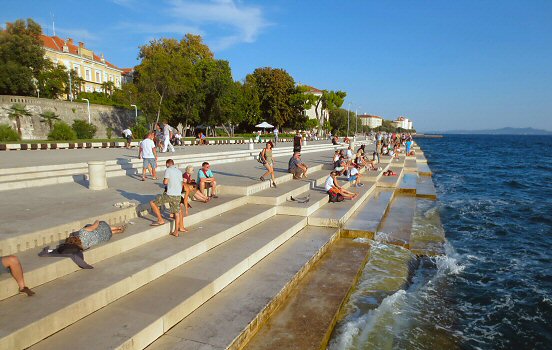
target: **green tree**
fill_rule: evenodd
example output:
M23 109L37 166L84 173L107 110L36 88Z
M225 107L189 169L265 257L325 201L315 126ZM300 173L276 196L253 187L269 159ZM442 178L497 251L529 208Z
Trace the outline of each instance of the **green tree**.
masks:
M19 103L14 103L10 108L6 109L8 112L8 117L11 119L16 121L17 131L18 134L21 139L22 134L21 129L21 117L28 117L32 116L32 114L26 107L26 106Z
M261 119L265 120L270 123L282 126L291 121L294 113L291 103L291 96L296 93L295 83L293 78L283 69L275 69L268 66L263 68L258 68L251 74L260 100L260 107Z
M82 90L82 88L85 82L84 79L79 76L77 71L73 69L69 71L68 75L70 76L70 85L68 84L67 83L65 92L69 100L70 99L72 94L73 99L77 99L80 94Z
M80 120L78 119L73 121L72 128L75 132L78 139L92 139L97 131L97 127L95 125L91 124L84 120Z
M149 132L148 125L146 118L143 116L139 116L136 125L131 128L132 133L134 138L139 139L139 140L144 139L148 132Z
M38 83L38 87L40 91L41 96L54 99L60 98L63 94L67 92L67 88L69 76L65 66L61 65L55 65L49 61L48 61L43 70L39 75Z
M347 125L348 117L351 117L352 112L348 113L347 109L339 108L338 109L330 110L329 114L329 120L333 133L337 133L342 134L346 133L347 129Z
M105 95L112 95L115 89L115 85L113 81L106 81L101 84L101 88Z
M12 127L7 124L0 124L0 141L4 142L7 141L18 141L21 139L20 138L17 132L11 128Z
M76 140L77 136L74 130L66 123L62 121L58 121L54 124L53 128L48 135L48 140L63 141L67 141Z
M50 131L52 130L54 121L59 121L60 119L58 115L53 111L47 111L40 114L41 118L42 117L41 121L42 123L46 123L48 126Z
M31 19L24 20L19 18L18 20L6 24L6 29L0 28L0 94L21 95L34 95L36 90L34 82L38 80L39 75L48 60L44 58L44 50L39 36L42 32L41 26Z

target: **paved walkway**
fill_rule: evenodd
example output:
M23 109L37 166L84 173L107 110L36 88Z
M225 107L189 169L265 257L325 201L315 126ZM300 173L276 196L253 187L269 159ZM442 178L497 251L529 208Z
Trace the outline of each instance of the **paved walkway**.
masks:
M92 191L88 189L86 183L70 183L7 191L3 191L0 203L0 239L6 238L12 235L24 234L107 213L117 210L113 205L120 202L129 201L146 203L163 191L162 180L163 172L161 172L157 181L149 180L145 182L140 182L138 176L125 176L109 178L108 183L109 189L101 191ZM252 184L259 183L259 178L265 171L263 166L254 160L250 160L217 165L213 165L212 169L219 185L246 186ZM330 163L333 154L331 150L319 152L307 153L303 155L303 160L308 164L314 165L326 162ZM275 157L275 171L277 177L287 173L287 167L289 156ZM210 150L218 146L205 146L200 149ZM74 151L68 151L85 153L91 150ZM42 151L31 152L38 155ZM195 168L194 177L199 169ZM202 205L201 202L194 205Z
M0 169L46 165L50 165L85 162L93 160L122 160L126 161L138 157L138 147L132 149L118 148L96 149L64 149L60 150L12 151L6 151L0 152ZM185 154L195 154L225 152L235 150L248 150L248 144L227 144L225 145L185 146L178 146L175 153L180 155ZM329 144L329 140L308 142L309 145L314 144ZM289 142L284 143L278 143L275 147L290 147L293 145ZM262 144L255 144L255 149L262 149Z

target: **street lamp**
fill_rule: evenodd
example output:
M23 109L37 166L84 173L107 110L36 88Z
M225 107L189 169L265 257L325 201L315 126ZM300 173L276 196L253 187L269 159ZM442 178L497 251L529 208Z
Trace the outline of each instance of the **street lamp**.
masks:
M137 123L137 106L135 104L131 104L132 108L133 106L135 110L135 119Z
M83 98L82 100L86 101L87 102L88 118L89 124L91 124L91 120L90 107L89 99Z
M355 118L356 116L355 123L355 135L357 134L358 122L358 110L362 107L358 106L356 109L356 111Z
M350 123L350 119L349 114L350 116L350 109L352 104L353 103L349 102L349 107L347 111L348 111L347 116L348 114L347 121L347 138L349 135Z

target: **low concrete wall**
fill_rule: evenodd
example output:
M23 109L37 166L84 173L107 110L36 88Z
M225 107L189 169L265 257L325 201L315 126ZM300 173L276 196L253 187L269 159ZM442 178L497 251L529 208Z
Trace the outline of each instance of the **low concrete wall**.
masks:
M76 118L88 121L87 103L73 102L22 96L14 96L0 95L0 123L5 123L12 126L16 130L16 121L8 119L8 109L15 103L24 104L33 115L32 117L21 117L21 123L22 139L29 140L46 139L49 132L48 124L40 122L40 114L48 111L52 111L59 115L60 119L71 125ZM120 136L122 130L134 124L135 114L134 110L101 105L90 104L91 121L97 128L96 138L107 138L106 129L110 126L113 130L113 137Z

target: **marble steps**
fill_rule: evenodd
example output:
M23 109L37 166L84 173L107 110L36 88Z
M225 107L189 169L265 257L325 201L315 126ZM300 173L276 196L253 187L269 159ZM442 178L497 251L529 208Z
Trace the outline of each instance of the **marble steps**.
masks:
M94 247L84 252L85 261L91 265L116 256L130 250L147 244L158 239L166 237L174 228L172 219L165 218L166 225L155 227L148 226L157 219L153 216L143 218L137 218L133 220L134 224L129 224L126 231L122 234L113 235L112 239L108 242ZM205 220L207 225L212 218L225 220L234 216L240 216L245 220L249 214L254 218L254 223L275 215L276 211L273 207L248 205L244 198L234 198L228 198L224 201L197 204L195 211L185 218L185 227L200 227ZM68 258L39 257L38 253L43 250L41 246L17 254L20 260L24 262L26 283L31 289L79 270L79 267ZM1 274L0 279L0 300L19 294L18 289L9 274ZM55 248L58 243L54 243L49 248Z
M416 196L419 197L434 200L438 199L437 198L436 190L431 176L418 176L416 183Z
M247 342L281 305L294 290L296 285L302 282L303 278L332 245L339 233L336 228L305 227L281 246L184 319L146 348L150 350L172 349L177 350L222 349L239 349Z
M54 334L30 349L57 349L69 346L75 349L143 349L234 281L240 276L287 241L306 226L306 219L294 216L281 216L277 215L267 220L193 259L167 270L156 279L147 284L135 289L118 300L113 300L102 308L92 313L88 307L80 318L65 315L63 327L54 327L62 331L55 334L52 325L41 333L42 339L46 333ZM20 343L10 344L15 349L34 344L40 336L31 332L32 340L21 336L16 338ZM179 250L174 245L187 240L176 240L164 240L165 250ZM124 276L136 278L126 265L122 267L127 271L119 272ZM109 266L101 266L102 271L97 271L98 275L109 274ZM164 255L161 250L154 255ZM80 308L86 308L81 302ZM24 310L32 314L32 310Z
M386 213L375 237L376 240L385 243L401 246L405 248L409 248L413 221L416 205L416 198L417 197L397 194L393 198Z
M432 176L432 172L427 163L418 162L417 165L417 171L420 176Z
M348 188L349 191L358 193L358 196L354 199L336 203L326 203L311 215L308 218L308 224L312 226L333 227L341 227L360 206L376 188L376 183L365 181L363 187L354 187Z
M378 179L377 184L378 187L392 188L396 188L400 182L402 178L403 174L403 168L395 165L391 165L388 169L389 169L396 173L398 175L394 176L382 176Z
M445 252L444 246L445 242L445 234L437 206L436 202L428 199L417 199L414 217L414 223L410 240L410 251L418 256L430 256L443 255Z
M320 169L322 170L310 171L307 174L307 178L295 179L281 183L275 188L270 188L260 191L248 196L248 201L251 203L261 204L280 205L284 203L293 196L297 196L307 191L312 187L318 185L328 177L329 170ZM266 180L265 182L270 182L270 180ZM321 168L320 166L316 166L317 168Z
M281 220L282 224L274 228L286 233L286 229L296 227L297 223L302 223L297 230L303 227L305 222L295 219L273 220L274 209L266 205L263 214L251 216L254 211L252 207L243 207L214 218L207 223L201 223L190 227L190 233L184 234L179 239L166 235L160 238L97 263L92 270L80 270L35 288L36 294L31 301L20 295L0 301L0 331L0 348L18 349L27 347L45 338L138 289L219 245L253 228L255 232L265 230L276 222ZM260 211L262 206L256 205ZM287 228L285 222L291 224Z
M353 238L365 238L374 239L375 235L381 227L383 218L387 212L390 204L394 196L395 191L393 189L381 188L376 188L370 195L369 197L355 212L344 224L341 230L342 237Z
M415 173L406 172L402 174L402 177L399 182L396 189L399 192L403 194L414 195L416 195L417 183L418 175L419 174Z

